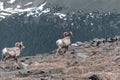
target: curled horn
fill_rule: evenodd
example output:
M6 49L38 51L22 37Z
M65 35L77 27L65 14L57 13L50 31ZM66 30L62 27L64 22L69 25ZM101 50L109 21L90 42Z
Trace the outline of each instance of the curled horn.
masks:
M64 38L67 34L68 36L68 32L64 32L63 34Z
M15 46L19 46L19 42L17 42L16 41Z
M64 32L63 35L64 37L68 36L72 36L73 34L71 31L69 32Z

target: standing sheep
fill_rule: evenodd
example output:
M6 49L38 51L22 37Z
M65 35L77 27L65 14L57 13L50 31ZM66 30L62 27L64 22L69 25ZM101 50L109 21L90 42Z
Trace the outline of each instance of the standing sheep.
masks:
M56 54L58 54L60 50L60 49L65 48L65 53L67 49L68 50L69 45L71 44L71 40L70 39L72 36L73 35L72 32L64 32L63 34L64 38L60 39L57 40L56 43L58 47Z
M17 56L18 57L20 55L21 51L25 48L23 44L23 42L16 42L15 45L15 47L9 48L4 48L2 51L2 60L5 61L9 58L12 58L10 57L15 58L16 62L18 62Z

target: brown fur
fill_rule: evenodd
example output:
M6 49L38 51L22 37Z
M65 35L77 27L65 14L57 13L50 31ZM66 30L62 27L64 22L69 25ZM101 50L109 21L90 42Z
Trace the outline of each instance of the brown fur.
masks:
M21 52L24 47L23 42L16 42L15 45L15 47L9 48L5 48L1 51L3 52L2 55L2 60L6 61L7 59L12 57L13 58L18 62L17 56L18 57L19 56Z
M57 54L58 54L63 47L65 49L64 53L67 51L69 46L71 42L70 43L70 39L72 36L73 35L72 32L64 32L63 34L64 38L57 40L56 43L58 47L56 55Z

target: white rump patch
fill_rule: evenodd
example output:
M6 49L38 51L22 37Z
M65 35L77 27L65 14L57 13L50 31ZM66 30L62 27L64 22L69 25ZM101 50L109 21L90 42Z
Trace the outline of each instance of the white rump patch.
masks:
M2 51L3 54L6 54L7 50L5 47Z

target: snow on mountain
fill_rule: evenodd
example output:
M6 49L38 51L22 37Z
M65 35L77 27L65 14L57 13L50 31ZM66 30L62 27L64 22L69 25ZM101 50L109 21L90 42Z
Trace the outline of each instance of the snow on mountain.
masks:
M0 13L0 14L4 16L10 16L11 14L3 12Z
M0 20L5 18L5 16L0 15Z
M0 2L0 10L3 10L4 9L3 2Z
M19 13L22 12L29 12L33 10L35 8L31 8L21 9L16 8L12 11L15 11Z
M40 12L36 11L32 11L27 14L27 17L31 15L36 15L34 16L39 15L40 17L41 14L50 12L50 8L46 8L46 9Z
M17 5L16 8L21 8L21 6L19 5Z
M60 18L61 19L67 16L65 15L67 14L59 13L54 13L54 15L58 15Z
M24 5L25 6L27 6L33 4L33 2L29 2Z
M11 1L6 1L11 4L12 4L16 1L14 0L9 0Z
M42 11L44 7L46 4L46 2L44 3L40 6L36 9Z
M27 17L31 15L34 16L40 16L42 14L48 13L52 10L48 7L45 8L45 5L48 3L46 2L45 2L41 4L34 6L30 6L34 3L32 2L28 2L23 5L24 4L20 5L22 4L16 4L16 6L12 7L8 7L4 8L4 4L6 4L4 2L0 2L0 20L2 18L3 19L7 17L12 16L14 14L19 14L27 12L26 17L27 15ZM53 15L56 15L60 17L60 19L63 19L67 16L65 14L61 13L53 13ZM15 1L16 0L9 0L11 1L6 1L12 5Z
M35 10L36 8L36 7L22 8L21 9L21 5L17 5L17 6L13 8L13 7L4 8L4 3L2 2L0 2L0 15L1 17L0 18L4 18L3 19L14 14L19 13L17 14L21 13L28 12ZM14 4L15 0L9 0L11 1L7 1L12 4L13 2ZM25 5L28 5L32 3L33 2L30 2ZM41 5L42 7L44 6L42 5ZM30 13L28 13L28 14L29 14Z

